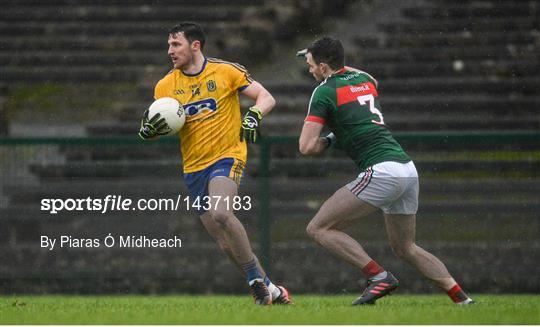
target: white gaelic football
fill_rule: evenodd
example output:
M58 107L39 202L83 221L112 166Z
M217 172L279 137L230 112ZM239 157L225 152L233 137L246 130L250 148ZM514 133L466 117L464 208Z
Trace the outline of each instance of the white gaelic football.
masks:
M166 121L171 130L166 135L174 135L178 133L183 126L185 122L185 114L183 106L179 103L176 99L168 97L164 97L158 99L151 104L149 108L148 117L151 118L156 114L159 113L161 117L165 118Z

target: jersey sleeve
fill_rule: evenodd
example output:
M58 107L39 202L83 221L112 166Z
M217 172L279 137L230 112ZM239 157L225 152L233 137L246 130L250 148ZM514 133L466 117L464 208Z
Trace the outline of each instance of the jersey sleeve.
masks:
M230 86L231 90L236 91L242 91L250 85L253 81L249 73L246 68L238 64L232 63L229 65L227 65L227 73Z
M375 87L378 87L378 82L373 76L366 72L359 69L353 67L345 66L345 67L348 71L352 71L364 74L366 77L374 83Z
M166 89L167 91L166 85L166 81L163 79L156 84L154 91L154 99L156 100L160 98L167 97L168 95Z
M306 116L305 121L309 121L318 123L325 124L330 115L331 111L336 105L332 98L331 89L319 86L313 92L309 104L307 118Z

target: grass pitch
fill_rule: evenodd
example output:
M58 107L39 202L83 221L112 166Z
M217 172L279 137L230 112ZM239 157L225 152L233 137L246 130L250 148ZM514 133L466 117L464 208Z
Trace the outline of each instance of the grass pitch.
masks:
M532 295L485 295L475 296L476 305L460 307L452 304L445 295L396 295L384 298L374 306L353 307L349 305L355 296L306 296L293 296L295 304L291 306L273 306L265 307L255 306L249 296L16 296L0 296L0 324L540 324L540 296Z

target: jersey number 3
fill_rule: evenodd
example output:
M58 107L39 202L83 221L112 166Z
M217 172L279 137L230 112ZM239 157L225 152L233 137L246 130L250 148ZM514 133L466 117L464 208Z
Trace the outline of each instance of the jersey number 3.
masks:
M364 95L357 97L357 99L361 105L369 105L369 108L370 112L377 115L379 119L379 121L375 120L372 120L373 123L381 125L384 125L384 122L382 114L375 106L374 103L374 98L373 94L366 94L368 95Z

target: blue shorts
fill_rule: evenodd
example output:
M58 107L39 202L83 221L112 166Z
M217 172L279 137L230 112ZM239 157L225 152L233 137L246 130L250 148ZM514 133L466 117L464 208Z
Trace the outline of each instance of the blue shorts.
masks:
M193 203L198 197L201 204L206 201L203 201L204 197L209 195L208 190L208 186L211 179L218 176L224 176L229 178L236 182L239 186L245 166L244 162L240 160L232 158L225 158L220 160L200 171L189 173L185 173L183 177L186 183L188 189L190 200ZM206 210L196 208L200 215L204 214Z

